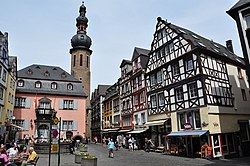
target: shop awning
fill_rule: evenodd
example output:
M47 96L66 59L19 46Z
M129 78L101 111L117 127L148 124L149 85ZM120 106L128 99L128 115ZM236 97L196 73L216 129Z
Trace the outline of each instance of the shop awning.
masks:
M133 129L122 129L117 131L120 133L123 133L131 131Z
M163 125L167 120L166 118L165 120L161 120L151 121L145 123L146 126L152 126Z
M186 131L172 132L166 136L200 136L207 133L209 131L207 130L192 130L190 131Z
M146 131L148 130L135 130L133 131L127 132L127 134L136 134L141 133Z
M20 130L24 130L24 128L20 126L13 124L10 125L13 127L15 127Z

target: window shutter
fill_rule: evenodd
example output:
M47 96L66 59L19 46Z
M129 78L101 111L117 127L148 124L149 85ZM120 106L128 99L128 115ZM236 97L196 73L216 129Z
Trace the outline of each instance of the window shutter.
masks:
M24 130L29 130L30 125L29 127L30 124L30 121L28 120L24 120L23 126Z
M63 100L59 100L59 109L63 109Z
M77 130L77 126L78 127L77 121L73 121L73 130Z
M74 100L73 106L74 108L72 109L77 110L78 108L78 101L76 100Z
M31 105L30 101L30 98L26 98L25 103L25 108L30 108L30 103Z

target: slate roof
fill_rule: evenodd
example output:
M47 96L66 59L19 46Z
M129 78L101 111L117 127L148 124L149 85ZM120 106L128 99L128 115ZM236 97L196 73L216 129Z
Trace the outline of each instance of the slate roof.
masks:
M140 56L148 56L148 55L150 51L150 50L145 49L136 47L135 46L134 51L132 58L132 62L133 61Z
M228 14L235 19L235 14L237 14L237 11L250 5L250 0L239 0L231 9L227 11Z
M123 59L121 63L120 68L121 68L127 64L131 64L133 63L129 60L127 60Z
M81 82L76 79L65 71L59 67L51 66L39 65L35 64L37 65L32 65L18 71L18 80L22 80L24 81L24 85L23 87L17 86L17 87L16 91L20 93L33 93L42 94L59 95L72 96L76 96L87 97L87 96L84 92L84 88ZM36 88L34 84L38 81L42 82L41 83L41 88ZM50 84L54 82L57 84L57 89L52 89ZM68 83L73 85L73 90L68 90L67 85L68 87ZM44 73L46 72L47 70L49 74L50 75L46 77ZM27 74L29 70L33 74ZM66 76L62 76L62 73L66 74L64 75Z
M97 89L94 90L94 92L92 92L91 101L92 102L95 100L99 99L99 96L105 96L106 94L106 90L112 85L98 85Z
M217 58L222 58L225 60L230 62L241 66L245 66L244 59L231 52L224 46L211 40L209 40L191 31L181 27L175 25L171 23L166 22L165 20L160 20L172 29L176 31L175 32L179 34L185 39L193 44L194 48L198 48L204 51L208 51L211 53L215 54Z
M76 79L71 75L65 71L61 68L56 66L49 66L37 64L32 64L34 65L29 66L18 71L18 76L22 78L36 79L43 80L50 80L65 81L74 82L78 82L80 81ZM49 74L49 76L47 76L46 77L45 72L48 72ZM32 74L29 74L28 70L32 71Z
M149 55L148 55L150 51L150 50L145 49L141 48L135 47L132 58L132 62L133 61L140 56L141 58L141 60L142 68L146 68L147 66L148 61L149 57Z

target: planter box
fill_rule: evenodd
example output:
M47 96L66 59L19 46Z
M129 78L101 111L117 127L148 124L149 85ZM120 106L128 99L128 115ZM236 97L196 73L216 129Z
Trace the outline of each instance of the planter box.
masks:
M78 154L75 154L75 163L80 164L81 164L82 155Z
M87 152L88 148L86 147L81 147L79 148L80 152Z
M97 166L97 158L81 158L81 166Z

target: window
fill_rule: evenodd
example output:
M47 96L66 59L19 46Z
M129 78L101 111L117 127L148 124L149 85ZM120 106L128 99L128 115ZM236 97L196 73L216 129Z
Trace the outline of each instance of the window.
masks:
M201 128L201 122L200 115L199 111L194 111L194 117L195 127L197 128Z
M15 107L20 108L25 108L26 104L25 105L26 101L26 98L18 97L16 97L15 100Z
M198 96L198 92L197 85L196 83L192 83L188 85L189 94L190 98L194 98Z
M245 89L241 89L243 101L247 101L247 97L246 94Z
M67 90L73 90L73 85L71 84L67 84Z
M64 100L63 103L63 109L69 110L73 110L74 107L73 106L74 101L72 100Z
M0 91L0 99L2 100L4 96L4 90L1 86Z
M247 123L239 123L240 129L240 133L242 141L250 141L250 131L249 124Z
M21 127L24 127L24 120L19 120L13 119L12 122L14 124ZM14 131L17 129L13 128Z
M245 18L246 24L248 29L249 27L250 29L250 15L246 15Z
M154 74L150 76L151 87L152 85L153 87L156 83L155 75Z
M243 78L242 73L241 67L240 69L239 67L237 68L238 72L238 78L241 79Z
M39 81L35 82L35 88L41 88L41 83L42 82Z
M19 87L23 87L24 85L24 81L22 80L18 80L17 86Z
M73 121L63 121L63 125L62 130L73 130Z
M184 125L186 122L185 118L185 114L184 113L180 113L179 115L178 113L179 121L178 119L179 123L179 127L180 129L184 129Z
M199 129L201 128L201 124L200 115L199 111L188 111L190 112L186 112L178 113L178 119L179 129L184 129L184 124L187 123L191 124L192 128L195 129Z
M83 55L81 53L80 58L80 66L82 66L83 62Z
M28 69L27 73L28 75L32 75L33 73L34 72L30 69Z
M5 70L3 70L3 75L2 79L5 83L6 81L7 71Z
M188 71L193 70L194 66L193 67L193 62L192 58L190 58L185 61L185 65L186 71Z
M86 57L87 59L86 65L88 69L89 66L89 56Z
M162 31L159 31L157 34L157 38L160 39L164 38L163 37Z
M142 84L142 76L140 76L142 75L138 76L138 85L141 86Z
M53 82L52 84L51 82L51 89L57 89L57 83Z
M157 74L157 82L160 83L162 82L162 71L158 71Z
M138 123L138 114L137 114L133 117L135 118L134 121L135 121L135 125L139 124Z
M176 89L175 90L176 100L178 101L183 100L183 89L184 88L180 87Z
M151 107L153 108L157 106L156 96L154 95L152 96L151 97Z
M138 95L137 95L135 96L134 97L134 105L138 105Z
M73 58L73 66L75 66L76 62L76 55L74 55Z
M173 72L173 76L179 75L180 73L180 69L178 61L177 63L173 64L172 68Z
M172 42L168 44L165 48L167 54L169 54L174 51L174 46L173 42Z
M50 74L47 70L44 74L45 77L49 77L50 75Z
M142 114L141 112L141 123L144 124L146 122L145 113L144 111Z
M143 90L140 94L140 103L146 102L145 101L145 97L144 92Z
M164 106L165 102L164 101L164 95L165 94L161 93L158 95L159 101L159 106Z

